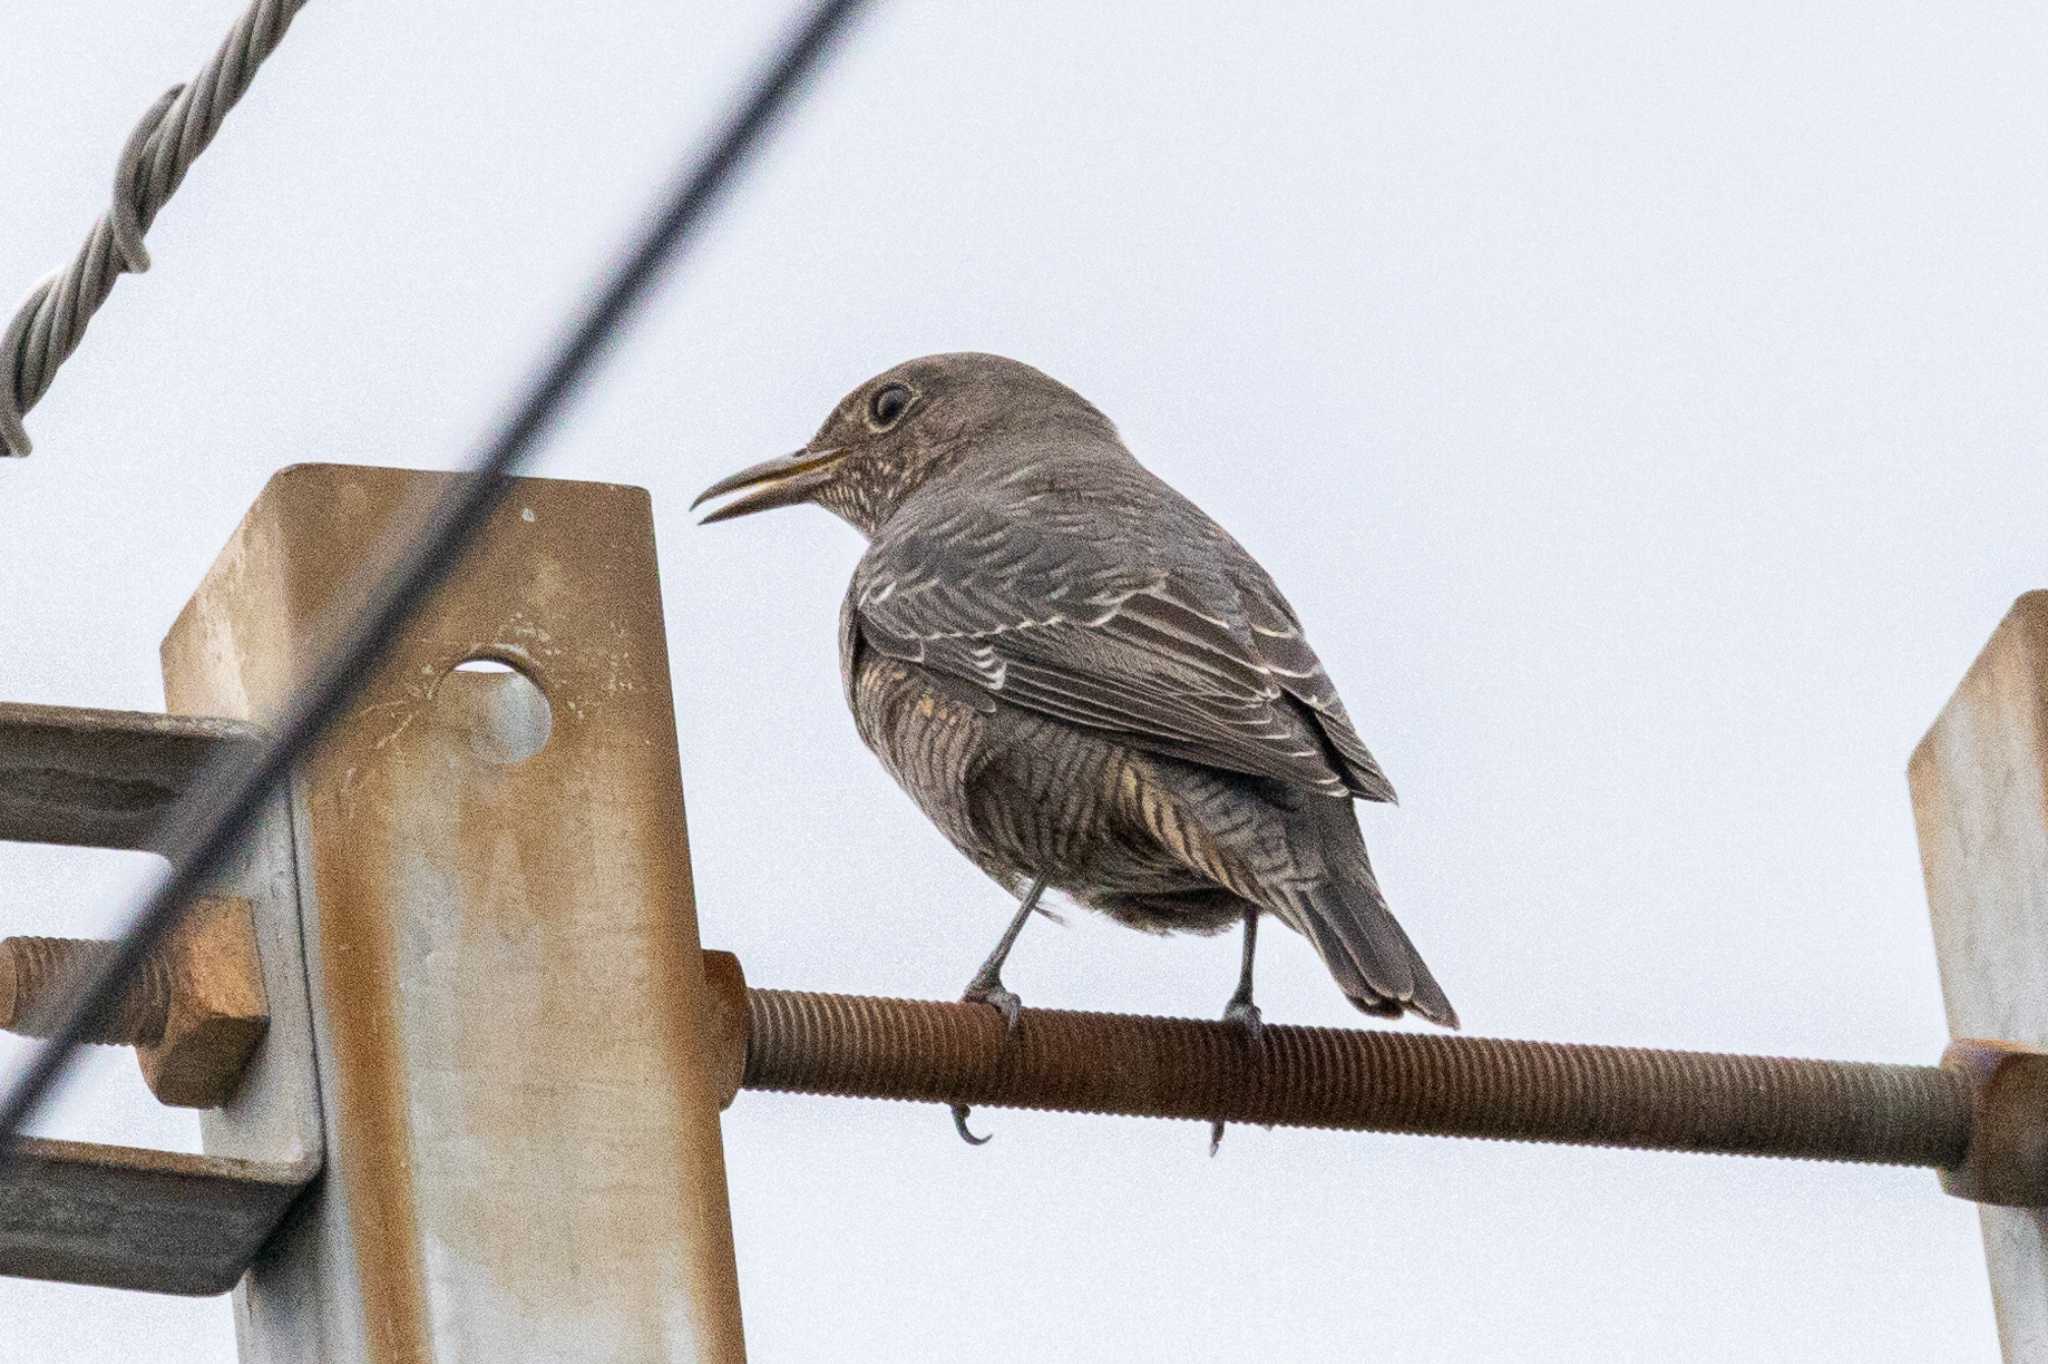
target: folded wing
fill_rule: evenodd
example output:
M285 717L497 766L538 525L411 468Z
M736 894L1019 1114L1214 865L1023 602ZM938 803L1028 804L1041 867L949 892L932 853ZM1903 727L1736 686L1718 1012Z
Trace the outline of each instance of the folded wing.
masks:
M1340 795L1391 802L1394 790L1363 743L1288 604L1259 565L1224 535L1170 554L1149 554L1138 544L1106 541L1057 518L1008 516L999 508L972 503L936 506L922 516L899 516L884 527L862 562L849 603L862 646L928 668L1016 706L1115 734L1138 748L1221 769L1271 778Z

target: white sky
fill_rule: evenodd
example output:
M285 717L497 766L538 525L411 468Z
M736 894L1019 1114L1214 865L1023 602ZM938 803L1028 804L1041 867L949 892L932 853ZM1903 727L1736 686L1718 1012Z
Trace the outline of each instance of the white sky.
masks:
M908 355L972 347L1029 360L1096 400L1148 462L1236 532L1285 586L1405 803L1362 813L1391 897L1474 1033L1930 1062L1945 1038L1903 776L1904 758L2013 596L2045 582L2040 513L2048 494L2048 19L2029 6L1310 6L898 3L882 6L549 451L543 473L648 485L657 504L703 933L765 984L946 997L961 987L1008 913L861 749L838 697L832 621L858 542L818 511L695 530L683 508L713 476L801 442L845 389ZM941 1110L752 1095L725 1122L750 1343L757 1359L1476 1360L1991 1360L1997 1355L1973 1212L1920 1173L1236 1128L1213 1162L1198 1126L987 1112L993 1145L962 1147ZM149 237L157 269L123 284L30 422L39 453L0 472L0 699L157 709L156 642L270 472L307 459L450 466L776 30L783 6L447 4L313 3ZM239 10L235 0L13 1L0 19L0 304L70 254L102 203L120 142L159 89L194 72ZM1234 940L1154 940L1087 919L1028 931L1007 977L1029 1003L1211 1015L1232 986ZM228 1301L185 1301L0 1280L0 1359L229 1360ZM105 927L120 858L0 848L0 929L43 933ZM191 1145L193 1123L150 1102L125 1055L97 1055L45 1129L104 1140ZM1259 998L1274 1021L1357 1022L1299 939L1266 941Z

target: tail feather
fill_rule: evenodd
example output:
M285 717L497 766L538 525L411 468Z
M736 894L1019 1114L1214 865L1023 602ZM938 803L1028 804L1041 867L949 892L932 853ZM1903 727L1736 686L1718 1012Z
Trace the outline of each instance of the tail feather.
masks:
M1368 869L1363 875L1333 877L1293 897L1286 918L1308 938L1347 997L1361 1012L1389 1018L1410 1010L1443 1027L1458 1028L1458 1017L1447 997L1386 904Z
M1409 1009L1436 1024L1455 1030L1461 1027L1456 1010L1400 925L1389 916L1389 920L1407 953L1414 982L1413 994L1406 1002Z

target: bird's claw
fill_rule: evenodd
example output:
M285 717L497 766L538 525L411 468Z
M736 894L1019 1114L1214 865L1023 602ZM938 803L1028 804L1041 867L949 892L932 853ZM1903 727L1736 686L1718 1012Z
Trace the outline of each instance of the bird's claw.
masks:
M1002 1016L1005 1025L1004 1042L1008 1042L1016 1033L1021 1021L1022 1002L1019 996L1002 985L999 979L985 981L979 980L972 983L963 994L962 1002L983 1004L993 1008Z
M1049 881L1042 873L1032 880L1003 936L975 974L961 997L963 1003L979 1003L994 1008L1003 1019L1004 1031L998 1043L998 1056L1020 1029L1022 1000L1002 984L999 973L1021 930L1034 910L1057 920L1058 916L1043 909L1040 902ZM989 1138L975 1136L967 1126L970 1108L956 1103L951 1109L956 1128L962 1139L971 1145L983 1145Z
M1021 1020L1022 1003L1020 997L1002 985L998 977L976 978L962 995L962 1002L983 1004L996 1010L1004 1020L1003 1044L1007 1044L1016 1033ZM975 1147L990 1141L991 1136L975 1136L966 1124L971 1110L969 1106L956 1104L950 1108L956 1129L963 1140Z
M1261 1044L1264 1026L1262 1012L1248 997L1234 996L1227 1005L1222 1020L1225 1024L1234 1026L1239 1030L1240 1041L1245 1051L1254 1053ZM1212 1158L1218 1153L1226 1125L1223 1119L1213 1119L1211 1126L1209 1153Z
M967 1124L971 1110L969 1106L961 1104L951 1106L951 1114L957 1130L962 1139L971 1146L977 1146L985 1144L992 1139L992 1135L978 1136L972 1133Z

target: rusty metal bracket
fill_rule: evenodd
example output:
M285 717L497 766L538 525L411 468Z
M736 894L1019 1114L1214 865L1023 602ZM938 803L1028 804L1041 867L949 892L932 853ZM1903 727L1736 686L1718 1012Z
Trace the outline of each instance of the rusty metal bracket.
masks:
M651 505L643 490L595 483L510 479L468 554L421 606L293 777L295 831L328 1164L318 1189L252 1268L236 1298L244 1360L742 1360L744 1356L720 1132L710 1060ZM279 714L325 657L331 622L354 605L349 568L465 484L469 475L301 464L272 478L167 636L162 653L169 707L193 714Z
M195 1067L193 1047L254 1045L231 1096L200 1113L203 1155L37 1138L20 1138L17 1158L0 1172L0 1274L172 1293L211 1294L232 1289L322 1164L322 1139L300 929L294 842L288 808L279 800L213 890L246 910L271 1021L267 1037L254 1044L247 1021L252 983L210 982L204 1017L184 1020L175 1047L158 1047L156 1081L184 1100L217 1100L218 1056ZM252 742L260 731L233 721L0 703L0 840L154 851L153 828L223 744ZM223 1032L214 1014L245 1019Z

